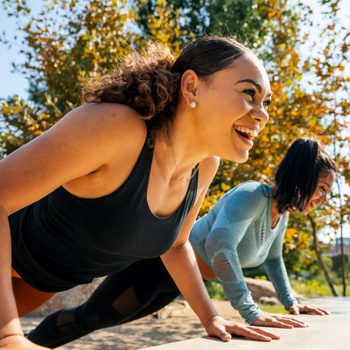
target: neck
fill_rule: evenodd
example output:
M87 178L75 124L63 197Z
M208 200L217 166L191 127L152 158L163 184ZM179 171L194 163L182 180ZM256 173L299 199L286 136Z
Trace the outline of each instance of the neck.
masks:
M273 228L277 223L281 215L278 211L276 199L272 199L271 212L271 227Z
M158 162L163 165L163 169L162 173L166 174L170 177L174 175L178 177L184 176L188 174L194 166L204 159L210 156L210 154L204 151L197 135L196 128L191 123L192 118L184 112L183 113L177 112L173 119L173 121L166 126L157 134L155 144L155 152L159 155L156 155Z

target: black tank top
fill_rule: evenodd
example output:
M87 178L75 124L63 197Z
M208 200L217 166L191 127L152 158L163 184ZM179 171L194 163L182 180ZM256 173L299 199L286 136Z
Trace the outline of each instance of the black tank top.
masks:
M172 214L166 217L158 217L151 212L147 202L147 190L154 149L149 147L147 139L129 177L119 188L109 195L93 199L78 198L60 187L38 201L12 214L9 218L12 240L12 264L14 268L26 282L35 288L47 292L56 292L68 289L80 284L90 283L94 278L121 270L137 260L158 257L167 251L177 238L183 222L194 203L196 197L198 177L197 165L193 171L186 195L180 207Z

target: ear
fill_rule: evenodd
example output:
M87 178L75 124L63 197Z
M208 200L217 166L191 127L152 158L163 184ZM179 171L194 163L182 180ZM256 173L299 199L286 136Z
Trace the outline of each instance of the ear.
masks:
M200 84L200 80L198 76L195 71L191 70L188 70L183 73L181 80L181 92L187 105L190 106L192 101L193 102L197 102L198 100L198 89Z

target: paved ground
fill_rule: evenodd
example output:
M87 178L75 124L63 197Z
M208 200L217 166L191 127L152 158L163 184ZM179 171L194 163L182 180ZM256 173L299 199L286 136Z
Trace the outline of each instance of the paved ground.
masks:
M311 300L316 305L323 306L333 313L329 316L320 316L302 315L299 317L309 324L309 328L296 328L291 330L277 329L269 329L280 336L282 339L273 341L269 343L255 342L254 344L250 341L236 338L227 343L220 342L214 339L206 338L199 338L153 347L149 347L143 350L219 350L227 349L238 350L252 349L257 350L264 349L275 350L279 349L288 350L308 349L306 350L339 350L350 349L350 334L349 330L350 318L350 298L331 298L327 299Z
M201 325L192 311L183 301L175 301L163 310L159 317L161 318L157 318L150 316L118 327L114 327L103 330L97 331L92 334L57 349L62 350L136 350L151 346L204 336L205 334ZM228 302L214 301L218 309L228 317L239 317L233 310ZM32 328L42 319L37 317L22 317L22 324L24 328Z
M323 317L303 315L299 317L310 324L310 328L289 330L277 329L269 329L281 336L281 340L266 343L247 341L236 337L228 343L223 343L214 339L204 338L205 334L200 324L191 310L181 302L177 301L173 303L162 313L160 317L169 316L165 319L149 317L121 326L99 331L58 349L63 350L136 350L140 349L149 350L222 350L226 349L239 350L250 349L289 350L293 349L314 350L346 350L350 343L350 298L315 299L311 301L316 305L324 306L332 311L332 315ZM233 311L229 302L215 301L216 306L221 314L225 317L239 321L240 319L237 313ZM21 319L24 327L32 327L39 322L39 318L25 318ZM168 345L158 346L162 344Z

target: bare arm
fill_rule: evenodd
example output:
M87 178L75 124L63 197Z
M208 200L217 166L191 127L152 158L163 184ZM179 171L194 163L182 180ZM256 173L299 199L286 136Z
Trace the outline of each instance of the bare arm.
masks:
M199 170L199 192L194 205L187 217L184 223L179 236L172 248L162 256L162 260L171 275L182 293L200 319L204 326L209 318L217 314L215 309L211 302L204 285L196 260L193 249L189 242L189 233L196 218L203 200L208 189L209 185L217 170L219 162L217 158L208 158L201 163ZM197 289L192 287L197 285Z
M0 162L0 297L0 340L15 334L22 334L12 290L11 277L11 242L8 216L22 208L40 199L58 187L70 181L87 176L91 173L108 166L111 161L130 159L130 163L143 144L146 132L144 123L123 106L97 105L81 107L71 112L53 127L39 137L22 147ZM0 349L4 345L0 343Z

